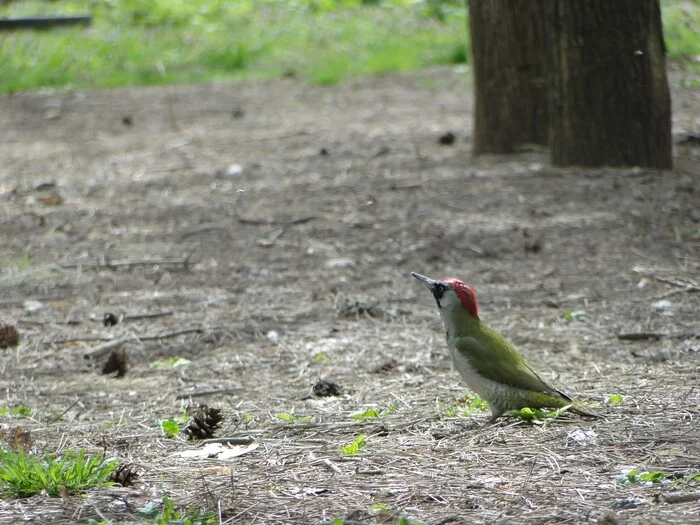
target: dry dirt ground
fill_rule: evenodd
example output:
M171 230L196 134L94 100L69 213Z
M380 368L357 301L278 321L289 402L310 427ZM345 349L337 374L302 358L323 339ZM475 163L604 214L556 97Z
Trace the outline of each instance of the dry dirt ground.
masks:
M543 151L477 159L470 156L471 98L467 76L442 68L415 74L365 79L338 87L310 87L295 78L272 82L13 95L0 97L0 320L21 329L20 347L0 351L2 408L31 407L32 417L0 416L5 435L17 428L31 431L32 451L54 453L83 447L133 464L141 475L136 486L104 488L62 498L38 497L0 500L0 522L85 523L92 517L121 524L144 522L134 511L169 495L180 509L190 506L215 511L222 523L317 524L341 516L355 523L395 523L400 515L431 524L512 523L700 523L700 481L688 481L700 466L700 148L677 144L674 171L552 168ZM468 280L480 294L482 318L503 332L551 382L570 391L608 416L598 421L567 415L538 426L507 418L487 428L488 413L467 410L464 387L449 361L434 300L410 271L437 277L452 275ZM164 435L158 421L179 416L195 402L222 408L225 420L217 435L255 438L245 454L227 460L185 458L179 454L196 446ZM674 74L674 137L700 130L700 91L681 88ZM85 359L83 354L121 337L131 366L123 379L100 374L104 358ZM618 478L630 469L668 473L661 483L619 483ZM317 398L311 388L322 378L341 386L342 395ZM366 434L366 448L353 457L342 454L341 447ZM458 136L454 146L440 145L437 137L450 130ZM350 416L374 407L383 417L356 420ZM110 328L100 322L107 311L125 319ZM622 340L618 334L652 333L653 338ZM608 402L612 393L625 396L617 406Z

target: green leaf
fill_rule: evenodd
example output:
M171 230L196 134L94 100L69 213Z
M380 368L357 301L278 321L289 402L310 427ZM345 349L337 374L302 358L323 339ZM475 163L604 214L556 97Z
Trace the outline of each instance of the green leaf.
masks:
M569 321L579 320L587 317L587 313L585 310L581 309L576 309L578 310L567 310L565 314L565 318L568 322Z
M525 407L521 409L514 412L514 416L526 421L540 420L544 418L544 415L541 410L537 409L533 409L528 407Z
M349 417L354 420L361 420L373 418L377 418L380 416L379 412L375 409L369 409L362 412L353 414Z
M395 403L390 403L385 409L381 411L380 416L380 417L384 417L389 415L396 411L398 407L399 406Z
M341 449L342 454L348 456L356 455L361 451L366 448L367 444L367 435L361 435L356 438L348 445L342 446Z
M275 416L279 419L288 422L292 422L296 421L297 417L292 413L280 413Z
M654 471L652 472L645 472L639 475L639 480L655 483L661 483L664 478L668 475L664 472L658 471Z
M25 417L31 417L33 410L27 406L21 405L16 407L12 408L12 413L18 415Z
M160 421L160 425L164 433L169 437L174 437L180 434L180 428L178 422L174 419L169 419Z
M370 509L375 511L384 510L388 510L391 508L387 505L382 503L376 503L372 505L371 504Z
M397 407L396 403L390 403L387 407L380 411L374 408L368 409L363 412L360 412L350 415L350 418L354 420L362 420L367 419L378 418L387 416L396 411Z
M624 399L624 397L620 394L612 394L609 398L608 400L609 404L614 405L621 404Z
M465 407L467 415L474 411L479 411L483 412L488 410L488 404L479 395L468 394L465 398Z

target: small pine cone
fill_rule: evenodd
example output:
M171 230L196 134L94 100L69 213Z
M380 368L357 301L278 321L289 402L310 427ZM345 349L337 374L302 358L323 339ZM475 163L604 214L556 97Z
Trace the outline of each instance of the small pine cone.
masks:
M14 326L2 323L0 323L0 348L5 348L16 347L19 343L19 332Z
M184 434L188 436L188 439L209 439L213 437L215 431L219 428L223 418L221 413L221 409L209 407L203 404L198 407L192 417L192 420L184 430Z
M102 369L102 374L110 374L117 372L115 377L123 377L126 373L128 369L128 362L125 350L121 348L116 348L111 351Z
M115 469L109 477L109 481L125 486L133 486L138 480L139 475L134 466L130 464L122 464Z
M338 396L342 395L342 388L337 384L333 382L325 380L321 380L313 385L312 390L313 394L318 397L329 397Z

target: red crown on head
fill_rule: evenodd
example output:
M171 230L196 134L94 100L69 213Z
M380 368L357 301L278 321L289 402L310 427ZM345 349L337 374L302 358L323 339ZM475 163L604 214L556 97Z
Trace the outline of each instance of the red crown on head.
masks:
M459 279L451 277L445 277L439 281L451 287L456 293L463 307L474 317L478 319L479 318L478 311L478 304L476 296L476 293L472 287Z

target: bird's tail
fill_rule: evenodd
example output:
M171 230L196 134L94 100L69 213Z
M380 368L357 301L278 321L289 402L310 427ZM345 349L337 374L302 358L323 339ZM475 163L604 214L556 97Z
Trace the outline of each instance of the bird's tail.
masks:
M596 418L600 418L605 417L600 413L595 411L578 403L572 403L569 408L570 411L583 416L591 417Z

